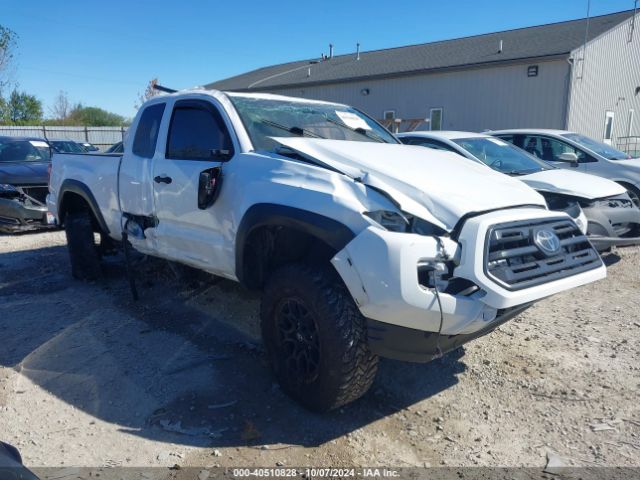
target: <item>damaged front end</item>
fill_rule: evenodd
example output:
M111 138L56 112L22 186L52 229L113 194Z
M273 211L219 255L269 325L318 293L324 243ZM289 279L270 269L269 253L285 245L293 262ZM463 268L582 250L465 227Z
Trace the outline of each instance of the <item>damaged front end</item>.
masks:
M47 208L45 204L47 190L47 186L17 186L6 184L0 184L0 232L11 233L33 230L47 227Z
M595 199L588 199L544 192L544 196L550 209L564 211L570 215L583 230L580 217L584 217L586 221L586 232L589 239L599 252L605 251L614 246L627 246L640 244L640 209L632 202L627 193L613 196Z

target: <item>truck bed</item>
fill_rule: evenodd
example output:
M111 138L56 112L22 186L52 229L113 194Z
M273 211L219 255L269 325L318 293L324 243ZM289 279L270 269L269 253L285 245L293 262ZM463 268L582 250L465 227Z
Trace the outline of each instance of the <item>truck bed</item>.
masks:
M117 193L118 189L118 172L122 154L90 153L54 153L52 157L52 165L50 183L50 192L47 198L48 211L58 218L57 206L58 202L57 197L63 183L74 184L78 188L87 188L101 208L101 212L110 231L119 232L119 205Z

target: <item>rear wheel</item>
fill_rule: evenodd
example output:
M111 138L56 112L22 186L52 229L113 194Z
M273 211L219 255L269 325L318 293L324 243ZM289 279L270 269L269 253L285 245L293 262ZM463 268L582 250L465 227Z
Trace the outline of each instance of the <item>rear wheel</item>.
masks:
M272 368L284 391L307 408L314 411L326 411L342 406L362 396L370 387L377 371L378 357L371 353L368 347L365 321L350 295L335 272L329 267L315 267L304 264L292 264L280 268L270 277L264 292L261 308L261 324L263 338Z
M66 215L65 222L65 230L71 266L71 271L74 278L87 281L99 278L101 274L99 247L96 243L91 215L88 210L79 210L81 211L70 212Z

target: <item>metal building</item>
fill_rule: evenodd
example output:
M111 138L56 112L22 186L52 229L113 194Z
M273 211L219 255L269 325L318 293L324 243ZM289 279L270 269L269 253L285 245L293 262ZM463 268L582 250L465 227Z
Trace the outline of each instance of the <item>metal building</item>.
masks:
M262 68L206 85L221 90L270 92L351 104L378 119L395 119L394 128L406 129L421 128L481 131L487 129L528 127L571 129L598 139L619 139L640 134L640 88L640 12L630 10L607 15L430 43L365 52L356 51L345 55L334 55L332 46L329 54L320 59L298 61Z

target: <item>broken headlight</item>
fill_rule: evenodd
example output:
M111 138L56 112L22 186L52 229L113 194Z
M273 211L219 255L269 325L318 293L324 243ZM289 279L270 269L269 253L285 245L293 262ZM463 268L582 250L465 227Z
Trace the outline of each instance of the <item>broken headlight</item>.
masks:
M442 236L448 234L445 230L425 220L402 212L382 210L363 213L378 225L389 231L408 233L414 233L419 235L432 236Z
M395 232L406 232L409 226L409 221L405 216L398 212L383 210L376 210L378 211L366 212L364 214L376 223L387 230Z

